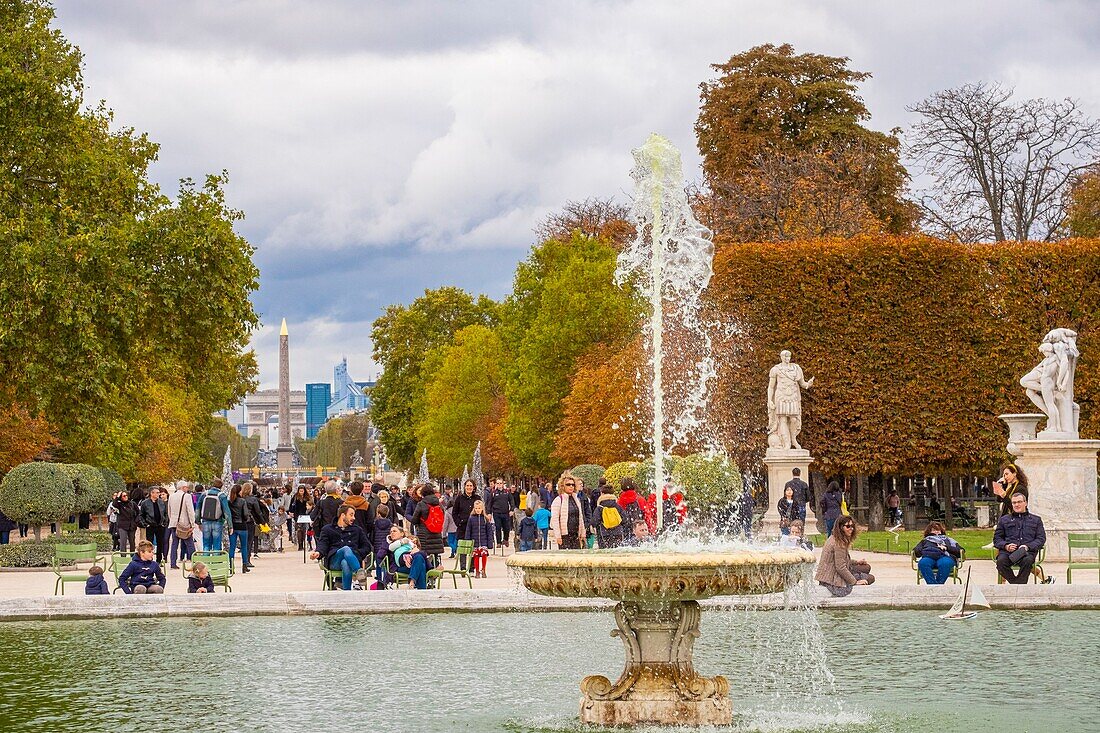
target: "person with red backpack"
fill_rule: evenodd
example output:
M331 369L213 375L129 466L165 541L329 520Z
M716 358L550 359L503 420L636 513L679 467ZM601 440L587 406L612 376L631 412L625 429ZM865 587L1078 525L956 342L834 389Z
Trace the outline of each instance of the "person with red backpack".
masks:
M425 484L421 490L421 499L414 509L411 519L415 534L419 541L421 551L429 556L433 556L434 564L439 565L445 545L442 535L442 530L444 525L445 515L435 488L432 484Z

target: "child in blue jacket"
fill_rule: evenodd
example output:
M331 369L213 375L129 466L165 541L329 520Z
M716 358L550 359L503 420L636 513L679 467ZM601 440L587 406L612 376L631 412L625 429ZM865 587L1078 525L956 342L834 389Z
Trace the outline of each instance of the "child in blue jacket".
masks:
M90 568L85 591L86 595L109 595L110 593L107 582L103 576L104 569L97 565Z

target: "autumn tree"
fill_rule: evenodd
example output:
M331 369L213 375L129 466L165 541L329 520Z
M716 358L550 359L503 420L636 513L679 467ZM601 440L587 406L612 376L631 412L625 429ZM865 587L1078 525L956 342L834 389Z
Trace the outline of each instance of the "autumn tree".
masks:
M0 389L0 476L15 466L32 460L56 442L50 425L45 419L32 413L13 399L10 389Z
M1100 166L1097 167L1079 178L1069 191L1066 215L1066 227L1070 236L1079 237L1100 237Z
M617 249L634 236L635 230L629 219L629 208L625 205L608 198L590 198L582 201L569 201L561 209L548 215L535 230L536 239L541 242L553 239L561 241L569 241L576 232L585 237L608 241Z
M613 283L617 252L610 243L574 233L569 241L550 239L533 248L527 259L517 266L513 292L503 306L500 334L504 355L505 394L509 405L505 433L521 467L530 471L556 471L570 464L554 457L554 434L558 431L562 415L562 399L567 395L576 359L598 344L615 345L632 339L637 332L641 309L633 296Z
M618 462L634 460L644 451L646 443L646 425L651 419L652 410L638 399L637 383L639 370L644 367L645 351L637 338L617 349L599 345L577 360L576 368L571 377L569 392L562 401L562 420L554 438L554 457L568 465L595 463L606 467Z
M707 187L701 204L712 213L704 219L731 227L727 238L782 239L784 231L803 230L815 236L843 234L866 226L868 212L873 220L872 230L903 233L911 228L917 212L903 194L909 176L899 161L900 143L895 133L885 134L862 125L871 116L857 89L871 74L850 69L847 58L808 53L796 54L792 46L766 44L748 50L712 67L719 76L701 84L701 107L695 128ZM823 203L838 188L847 189L844 196L859 200L859 205ZM828 221L819 219L827 211Z
M911 132L910 154L922 164L933 183L919 198L927 231L962 242L1052 240L1060 236L1066 221L1066 194L1079 176L1093 164L1100 147L1100 121L1089 119L1074 99L1012 101L1014 89L997 84L978 83L938 92L909 109L921 117Z
M504 414L505 398L500 365L502 356L499 336L494 330L482 325L472 325L456 333L452 344L441 348L431 371L426 377L425 392L416 432L419 446L428 448L432 470L441 475L460 476L464 465L469 463L478 442L486 439ZM483 445L483 466L486 471L499 472L512 468L514 460L494 449L494 455L487 455Z
M371 334L374 360L383 367L383 372L371 393L373 422L381 432L389 460L399 466L414 466L419 456L416 437L417 402L424 394L423 360L431 351L450 344L456 332L470 325L493 325L497 319L497 304L485 296L474 297L459 288L445 287L427 291L409 305L390 305L373 324Z

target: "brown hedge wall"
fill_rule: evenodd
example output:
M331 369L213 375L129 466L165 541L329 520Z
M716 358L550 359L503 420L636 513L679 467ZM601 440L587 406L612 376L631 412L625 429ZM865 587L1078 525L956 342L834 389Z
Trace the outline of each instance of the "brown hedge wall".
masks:
M724 355L711 411L724 442L745 466L757 463L765 448L767 373L784 347L817 383L804 397L802 444L813 452L822 470L856 473L989 469L1004 458L1005 428L996 416L1005 412L1035 411L1017 381L1039 361L1037 346L1048 329L1064 326L1077 330L1082 355L1077 369L1076 400L1081 406L1082 437L1099 437L1100 344L1095 327L1100 307L1100 239L1077 239L1054 243L955 244L927 237L868 236L847 240L751 244L718 242L709 298L734 335L717 342Z

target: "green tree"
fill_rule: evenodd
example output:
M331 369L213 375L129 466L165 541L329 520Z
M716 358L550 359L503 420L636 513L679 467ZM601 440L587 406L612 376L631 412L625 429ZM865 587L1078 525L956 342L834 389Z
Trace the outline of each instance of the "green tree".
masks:
M445 287L427 291L408 306L392 305L373 323L371 335L374 359L384 370L372 392L372 417L382 436L389 461L397 466L412 467L418 458L416 435L416 407L424 392L423 361L432 350L448 345L457 331L467 326L478 324L492 326L497 320L498 305L485 296L474 297L459 288Z
M440 475L460 476L464 465L469 463L478 441L488 439L492 426L488 419L505 400L500 366L502 353L499 335L492 329L482 325L473 325L457 331L452 344L439 350L439 357L432 360L435 365L426 378L424 397L416 431L418 445L428 448L432 471ZM487 472L497 472L510 468L487 460L482 465Z
M6 316L0 328L0 367L19 404L57 428L57 456L72 461L115 466L133 478L141 464L188 472L202 463L211 412L234 403L252 387L256 368L251 352L244 351L257 319L248 298L258 284L250 245L232 231L241 214L224 207L223 177L209 177L201 188L184 180L174 204L148 180L148 166L157 156L157 146L130 128L116 128L106 106L84 107L80 52L51 27L53 9L38 0L0 1L0 228L0 309ZM166 455L148 408L174 405L172 455Z
M871 116L857 89L871 74L850 69L847 58L808 53L796 54L792 46L765 44L733 56L726 63L712 65L718 78L701 83L701 104L696 130L706 180L714 200L709 204L724 213L731 198L734 212L745 215L780 197L775 191L797 186L801 170L812 169L812 193L799 193L796 199L819 198L829 189L849 188L856 191L886 232L907 232L915 222L916 208L902 195L909 176L899 161L900 141L895 133L876 132L861 125ZM821 205L792 207L804 217L831 209ZM768 194L757 201L750 192L762 186ZM769 179L777 175L786 176L786 186ZM837 221L826 234L845 229ZM809 228L804 221L794 228Z
M72 479L61 465L42 462L22 464L11 469L0 483L0 511L16 522L27 524L33 529L36 541L41 539L41 526L67 518L71 514L76 503L76 495Z
M517 267L512 295L505 302L500 333L504 352L505 391L509 410L504 432L520 466L526 470L556 472L572 463L554 456L555 438L563 417L562 401L570 391L570 380L578 359L597 344L616 346L632 339L638 331L641 309L635 297L613 283L617 252L609 242L586 237L577 232L569 240L550 239L533 248L528 258Z
M324 467L335 467L340 470L348 468L351 464L353 453L358 450L364 462L364 466L369 466L372 458L374 446L371 418L368 413L356 413L333 418L326 423L316 437L314 447L315 460Z

